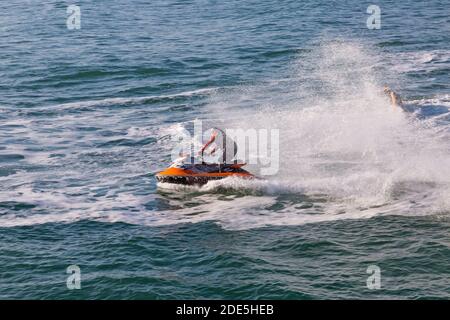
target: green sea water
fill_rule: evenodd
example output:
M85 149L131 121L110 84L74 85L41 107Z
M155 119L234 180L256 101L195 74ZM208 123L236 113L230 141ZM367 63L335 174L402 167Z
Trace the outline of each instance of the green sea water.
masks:
M450 295L450 112L450 32L449 1L345 1L198 1L81 0L76 3L81 9L81 29L69 30L66 23L70 1L9 1L0 6L0 299L448 299ZM192 120L225 127L278 129L280 133L280 164L276 173L255 182L223 181L196 188L170 188L156 184L155 173L171 164L172 136L192 129ZM394 110L380 92L385 83L399 92L405 102L405 111ZM368 6L376 3L381 9L381 29L367 29ZM67 267L75 265L81 269L81 289L69 290ZM374 265L380 272L380 288L368 286ZM260 164L248 168L260 176Z

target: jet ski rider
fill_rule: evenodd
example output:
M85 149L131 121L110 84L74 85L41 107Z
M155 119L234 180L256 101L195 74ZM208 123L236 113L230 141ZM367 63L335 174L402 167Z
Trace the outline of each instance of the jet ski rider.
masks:
M218 128L211 128L211 134L208 141L202 146L195 157L190 157L185 154L183 155L173 163L171 167L178 167L188 169L214 170L216 166L224 167L234 164L232 160L237 151L237 146L235 142L227 137L224 131ZM232 147L233 150L227 150L227 145Z

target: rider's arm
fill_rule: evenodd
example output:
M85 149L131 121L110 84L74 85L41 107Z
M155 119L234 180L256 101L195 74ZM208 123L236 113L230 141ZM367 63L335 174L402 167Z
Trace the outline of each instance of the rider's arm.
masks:
M392 105L397 107L401 106L401 99L396 93L392 91L390 94L391 99L391 103Z
M211 136L209 141L206 143L204 145L201 149L199 153L203 153L206 148L215 141L216 135L217 137L217 132L214 131Z
M402 103L400 96L392 90L390 88L386 87L385 86L384 92L385 90L386 95L387 93L391 101L391 105L395 107L399 107L403 104Z

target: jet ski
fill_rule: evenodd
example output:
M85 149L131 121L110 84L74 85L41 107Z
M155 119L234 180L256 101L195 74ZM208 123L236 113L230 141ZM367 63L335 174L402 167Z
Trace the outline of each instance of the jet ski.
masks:
M251 179L255 178L254 175L241 168L246 164L188 164L190 165L172 166L156 174L156 178L158 182L187 185L204 185L210 181L223 179L229 177L237 177L247 179Z
M211 136L209 140L200 151L201 155L199 159L191 156L190 159L186 156L182 157L177 160L168 168L156 174L157 181L167 183L189 185L203 185L210 181L223 179L229 177L236 177L248 179L253 179L255 176L242 168L246 164L236 160L237 145L234 141L227 137L224 131L218 128L211 128ZM209 154L215 156L208 158L205 157L205 151L207 154L210 148Z

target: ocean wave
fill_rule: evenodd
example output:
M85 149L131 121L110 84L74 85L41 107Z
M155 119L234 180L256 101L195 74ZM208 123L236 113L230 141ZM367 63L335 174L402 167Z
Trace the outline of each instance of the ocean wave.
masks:
M444 214L449 211L450 159L447 136L437 135L435 124L418 120L391 106L381 91L385 78L374 70L386 56L376 54L359 43L334 41L325 43L291 63L292 77L268 79L259 83L226 90L208 88L166 95L82 101L45 107L43 111L99 107L118 104L131 105L151 100L172 99L177 97L204 96L209 98L195 114L225 128L260 128L280 130L280 170L276 175L252 181L232 179L211 182L201 187L159 186L158 192L153 173L168 165L174 135L186 135L192 118L181 112L177 119L130 108L115 114L100 108L95 117L88 113L66 114L53 118L43 117L33 118L27 123L10 119L5 129L23 144L20 148L4 150L3 154L24 154L27 165L34 166L3 177L0 202L6 203L12 199L17 203L33 206L27 213L10 211L0 216L0 226L32 225L40 223L77 221L83 219L146 225L158 225L212 221L228 229L242 229L276 225L293 225L351 219L365 219L380 215L401 214L413 216ZM446 94L408 101L421 107L428 104L448 106L449 98ZM26 147L34 143L48 149L25 152ZM420 64L434 63L436 57L424 56ZM54 149L65 157L49 158Z
M438 71L442 69L448 69L450 62L450 51L446 50L432 50L428 51L424 51L402 52L391 53L387 54L391 63L390 67L394 70L398 72L404 73L415 72L434 72Z
M137 97L126 97L108 98L96 100L91 100L75 102L66 103L45 107L45 109L58 110L74 109L83 108L102 107L114 105L129 105L145 103L151 101L169 100L181 97L187 97L208 95L215 92L220 88L204 88L200 89L171 94L163 95L153 95ZM34 111L38 108L33 108Z

